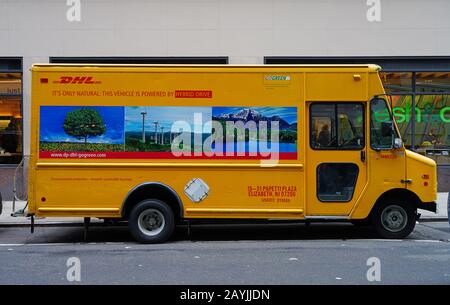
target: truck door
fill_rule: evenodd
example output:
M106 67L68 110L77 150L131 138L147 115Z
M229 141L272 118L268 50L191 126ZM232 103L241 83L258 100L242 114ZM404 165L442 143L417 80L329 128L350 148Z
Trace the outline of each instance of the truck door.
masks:
M307 104L308 112L308 137L306 151L307 155L306 162L306 193L306 216L343 216L348 215L358 200L367 183L367 165L366 160L367 146L365 134L366 124L366 104L361 102L311 102Z
M406 182L406 156L405 149L402 143L396 143L395 139L400 140L399 132L393 123L393 117L386 100L381 98L375 98L370 101L370 147L367 159L371 167L369 180L371 181L371 186L375 187L384 191L391 189L407 188Z

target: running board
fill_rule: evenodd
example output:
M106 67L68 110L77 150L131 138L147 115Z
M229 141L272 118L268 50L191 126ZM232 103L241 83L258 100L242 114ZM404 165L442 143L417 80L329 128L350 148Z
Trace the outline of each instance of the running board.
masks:
M41 207L37 210L39 215L51 216L74 217L118 217L120 214L120 208L74 208L52 207Z
M203 213L297 213L301 214L303 213L303 209L244 209L236 208L238 209L232 208L188 208L185 210L189 213L196 213L194 212Z
M324 215L322 216L306 216L305 219L308 220L342 220L350 220L348 216L342 216L328 215Z

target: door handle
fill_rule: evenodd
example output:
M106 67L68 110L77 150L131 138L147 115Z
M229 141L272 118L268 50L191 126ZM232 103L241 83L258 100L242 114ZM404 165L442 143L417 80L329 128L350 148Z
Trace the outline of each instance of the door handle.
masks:
M360 157L362 162L365 162L366 158L366 155L364 150L363 149L360 153Z

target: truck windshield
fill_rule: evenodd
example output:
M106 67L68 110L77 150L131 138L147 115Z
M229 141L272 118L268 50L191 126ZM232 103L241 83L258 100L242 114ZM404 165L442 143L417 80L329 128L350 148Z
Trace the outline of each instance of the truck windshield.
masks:
M371 119L370 123L371 129L371 146L373 149L380 150L392 149L393 139L394 134L395 136L395 129L392 129L393 124L393 120L392 115L389 110L386 100L379 98L374 98L371 102L370 108L371 114Z

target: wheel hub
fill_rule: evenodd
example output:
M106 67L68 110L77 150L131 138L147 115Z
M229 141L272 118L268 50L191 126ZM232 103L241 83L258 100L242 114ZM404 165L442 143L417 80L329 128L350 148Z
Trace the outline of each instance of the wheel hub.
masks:
M392 232L398 232L402 230L406 227L408 218L406 211L400 206L396 205L392 205L385 208L381 216L384 228Z
M138 223L139 229L145 234L150 236L154 236L160 233L163 229L165 225L165 220L163 214L159 211L155 209L148 209L141 212L139 216Z

